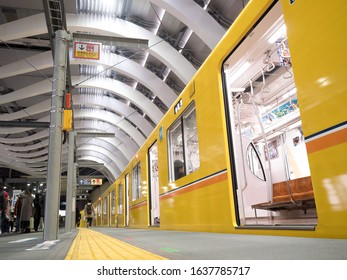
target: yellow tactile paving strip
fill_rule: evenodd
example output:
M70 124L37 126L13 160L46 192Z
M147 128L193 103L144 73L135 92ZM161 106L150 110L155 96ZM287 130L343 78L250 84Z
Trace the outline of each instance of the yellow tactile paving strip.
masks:
M65 259L66 260L166 260L166 258L160 256L136 247L128 244L117 239L90 229L84 228L78 228L79 231Z

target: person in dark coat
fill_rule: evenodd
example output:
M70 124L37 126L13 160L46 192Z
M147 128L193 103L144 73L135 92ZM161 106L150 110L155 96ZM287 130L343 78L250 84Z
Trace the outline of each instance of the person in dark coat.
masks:
M16 228L15 232L19 232L20 230L20 218L22 203L22 196L20 195L18 195L16 201L14 209L15 228Z
M90 199L89 201L88 199L88 203L86 205L85 203L84 212L84 216L87 222L87 227L91 227L92 225L92 223L94 215L94 210L93 206Z
M78 207L76 205L76 211L75 215L76 213L76 217L75 224L77 228L78 226L79 228L80 224L81 215Z
M2 234L6 232L5 224L6 220L6 219L7 201L3 186L0 186L0 209L1 227L1 232Z
M31 190L29 189L27 189L20 194L22 197L22 204L20 218L21 224L21 232L24 233L29 233L30 231L30 220L33 215L33 198L31 194Z
M44 192L43 192L40 198L40 202L41 214L42 220L44 220L45 214L46 197L46 193Z
M37 194L35 194L35 197L33 201L34 207L34 230L37 231L38 231L39 226L41 217L41 209L40 200L40 196L37 192Z

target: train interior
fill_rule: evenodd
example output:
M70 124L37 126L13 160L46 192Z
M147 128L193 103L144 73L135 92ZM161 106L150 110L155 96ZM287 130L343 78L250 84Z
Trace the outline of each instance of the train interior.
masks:
M223 66L223 77L226 87L225 91L229 121L230 133L232 171L234 176L234 192L237 196L236 203L240 226L309 226L314 227L318 221L310 174L310 170L300 115L300 105L296 92L295 79L292 69L292 63L281 6L278 2L244 39L240 45L229 55Z

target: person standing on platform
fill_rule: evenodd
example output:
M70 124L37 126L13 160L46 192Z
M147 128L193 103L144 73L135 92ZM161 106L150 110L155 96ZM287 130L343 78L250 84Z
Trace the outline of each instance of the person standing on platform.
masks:
M31 190L30 189L26 189L23 193L22 191L22 204L20 217L20 221L21 233L30 233L30 219L33 215L33 198L31 194Z
M92 223L94 215L94 210L92 205L91 200L88 200L88 203L85 205L84 210L84 215L87 222L87 227L91 227L92 225Z
M80 226L80 222L81 216L78 206L76 206L76 211L75 215L76 213L76 218L75 223L76 227L79 227Z
M40 196L37 192L37 194L35 194L35 197L33 201L34 207L34 230L37 231L38 231L40 221L41 217L41 209L40 200Z
M1 226L1 234L4 234L6 231L6 218L7 202L6 195L3 186L0 186L0 208Z
M3 222L4 222L4 228L3 233L8 233L10 232L9 228L10 229L11 209L11 203L9 199L9 195L8 192L4 191L6 203L5 218Z
M39 203L40 203L41 216L40 221L39 228L42 229L44 228L44 220L45 208L45 204L46 194L47 193L43 192L40 197Z
M15 232L19 232L20 230L20 218L22 203L22 198L21 193L19 196L18 194L16 201L14 209L15 228L16 228Z
M9 227L9 231L12 232L13 232L14 228L14 216L13 212L10 212Z

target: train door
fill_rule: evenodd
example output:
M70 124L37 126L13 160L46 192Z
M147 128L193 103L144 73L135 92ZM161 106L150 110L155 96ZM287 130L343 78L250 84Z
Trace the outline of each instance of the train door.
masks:
M149 184L150 200L149 205L150 203L150 226L160 226L160 204L159 197L158 164L158 151L157 142L155 142L149 149L148 153L149 167Z
M110 225L108 223L108 210L107 212L108 206L108 197L105 195L102 200L102 215L101 226L106 226Z
M113 189L110 193L110 207L109 214L110 212L109 219L109 225L111 226L115 225L116 219L116 199L115 190Z
M96 217L95 222L93 218L93 224L96 226L100 226L102 222L102 202L101 197L100 197L97 203L96 210Z
M279 1L249 33L235 50L230 55L223 64L223 79L227 112L230 149L230 155L236 209L239 226L257 225L266 226L296 225L310 229L317 223L317 217L307 153L302 129L298 98L296 94L295 78L293 74L291 56L281 6Z
M127 228L129 225L129 214L130 209L129 198L129 174L126 174L125 179L125 211L125 221Z
M124 194L123 196L124 191L124 187L122 183L119 183L118 188L118 200L117 221L117 226L124 226L125 222L124 207Z

